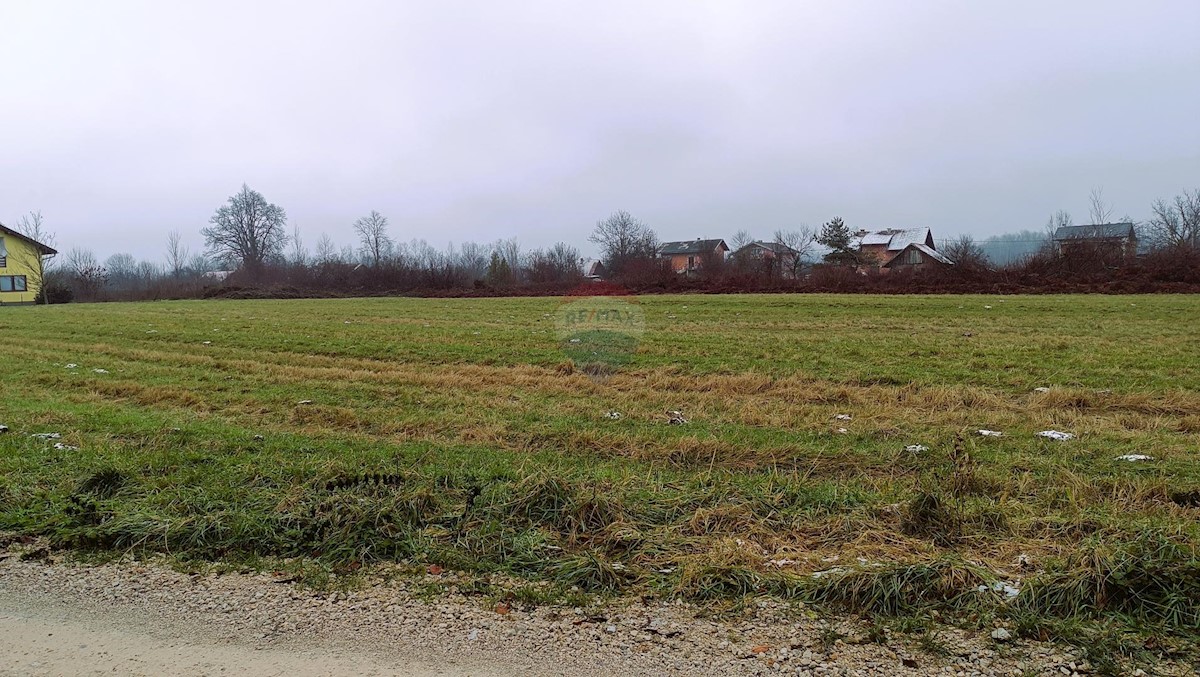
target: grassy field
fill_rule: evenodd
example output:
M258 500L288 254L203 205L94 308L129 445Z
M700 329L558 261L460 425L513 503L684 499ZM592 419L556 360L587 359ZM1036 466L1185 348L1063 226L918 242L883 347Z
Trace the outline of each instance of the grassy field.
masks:
M911 296L647 296L634 301L646 324L635 354L617 372L594 378L571 360L554 327L563 299L410 299L173 302L0 308L4 383L0 421L12 430L0 438L0 530L39 535L84 551L169 553L182 561L290 562L316 576L389 561L462 570L480 594L577 603L586 595L633 594L728 603L769 594L831 609L863 611L916 626L935 616L985 626L1000 618L1026 636L1096 639L1117 650L1186 648L1200 625L1200 355L1200 299L1188 296L915 297ZM1063 443L1034 436L1048 428L1077 436ZM689 423L668 426L667 410L681 410ZM1146 454L1151 461L1117 460L1124 454Z

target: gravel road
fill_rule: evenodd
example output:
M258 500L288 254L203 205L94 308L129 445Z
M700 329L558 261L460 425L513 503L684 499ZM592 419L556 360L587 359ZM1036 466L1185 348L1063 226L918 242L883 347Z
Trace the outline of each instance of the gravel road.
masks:
M142 674L147 675L501 675L967 675L1088 674L1086 662L1061 646L1023 642L1003 642L946 629L937 637L948 652L943 657L920 653L896 636L883 643L867 641L864 626L851 620L825 621L763 606L752 620L722 621L707 619L686 604L632 602L605 610L488 608L478 600L451 595L430 603L417 598L407 589L412 582L392 581L349 592L316 592L278 581L269 574L186 575L162 566L130 562L92 566L57 560L53 555L32 559L0 549L0 675ZM1194 674L1177 666L1164 665L1156 674Z

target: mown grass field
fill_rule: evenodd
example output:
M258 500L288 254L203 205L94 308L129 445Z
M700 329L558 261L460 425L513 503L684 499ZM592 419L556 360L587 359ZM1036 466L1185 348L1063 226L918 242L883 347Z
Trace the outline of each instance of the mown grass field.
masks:
M498 579L517 600L578 602L581 596L627 594L726 603L764 594L920 624L934 616L985 626L1000 619L1030 637L1098 638L1116 650L1185 648L1200 626L1200 299L1190 296L744 296L647 296L636 300L647 323L636 353L617 373L595 379L571 363L553 327L562 299L407 299L181 302L0 308L1 422L12 429L0 438L0 530L42 536L82 551L167 553L183 561L259 562L346 573L380 561L465 571L481 594L498 594ZM1034 436L1049 428L1076 436L1062 443ZM689 423L667 426L666 410L682 410ZM1116 459L1130 453L1153 456L1147 462Z

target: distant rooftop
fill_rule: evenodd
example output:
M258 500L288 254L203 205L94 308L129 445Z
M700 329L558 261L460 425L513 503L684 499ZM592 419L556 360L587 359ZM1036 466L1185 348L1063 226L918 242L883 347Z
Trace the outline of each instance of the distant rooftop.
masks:
M661 243L659 251L659 255L690 255L711 254L720 246L725 244L723 239L696 239L698 240L667 242Z
M909 229L889 229L867 232L862 232L858 235L859 241L859 246L871 246L886 245L887 251L899 252L912 243L920 243L929 246L932 240L929 228L911 228Z
M1067 226L1059 227L1055 232L1054 239L1060 241L1064 240L1129 238L1135 236L1134 224L1128 222Z

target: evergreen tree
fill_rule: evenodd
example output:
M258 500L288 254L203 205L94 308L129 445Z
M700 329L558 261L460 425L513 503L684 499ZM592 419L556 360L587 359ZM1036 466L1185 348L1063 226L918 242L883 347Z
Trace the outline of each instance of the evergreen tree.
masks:
M852 243L852 235L849 228L840 217L836 217L824 224L816 241L832 250L823 257L826 262L838 265L853 265L858 263L858 254Z

